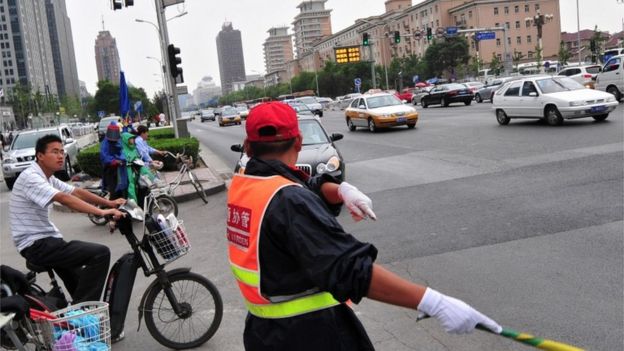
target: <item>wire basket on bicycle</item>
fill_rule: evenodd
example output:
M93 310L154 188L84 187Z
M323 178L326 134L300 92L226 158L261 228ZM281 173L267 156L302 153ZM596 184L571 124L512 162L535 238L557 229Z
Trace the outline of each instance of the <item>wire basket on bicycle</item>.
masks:
M183 221L178 221L174 215L165 216L161 215L154 216L149 214L145 216L145 229L144 233L148 240L147 241L156 251L162 260L163 265L168 264L188 253L190 249L190 244Z
M111 349L111 332L109 312L109 305L104 302L95 301L91 302L85 302L73 305L61 310L43 314L32 316L35 323L35 329L48 349L58 351L67 351L84 350L103 351Z

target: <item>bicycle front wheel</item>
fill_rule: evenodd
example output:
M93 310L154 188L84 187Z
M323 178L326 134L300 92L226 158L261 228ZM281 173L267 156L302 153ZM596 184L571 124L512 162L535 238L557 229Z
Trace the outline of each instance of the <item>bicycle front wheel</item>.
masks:
M204 203L208 204L208 199L202 186L197 177L193 172L189 170L189 177L196 191Z
M171 290L180 308L180 313L175 313L162 285L155 285L148 294L145 303L145 320L147 328L154 339L164 346L175 349L184 349L197 347L203 344L213 336L221 323L223 312L223 305L221 297L217 289L207 278L195 273L187 272L170 277Z
M178 205L174 198L168 195L158 195L152 202L150 208L150 213L155 215L162 214L165 218L170 214L174 214L177 218L178 212Z

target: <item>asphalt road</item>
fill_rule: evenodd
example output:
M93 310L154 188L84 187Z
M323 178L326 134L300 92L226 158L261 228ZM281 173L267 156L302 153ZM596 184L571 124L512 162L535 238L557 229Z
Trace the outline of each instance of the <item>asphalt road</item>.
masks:
M373 242L380 251L378 262L404 276L466 301L507 327L574 344L592 350L620 350L623 344L624 312L622 296L624 275L623 214L623 174L624 106L620 105L605 123L596 123L591 119L568 121L561 127L552 127L530 120L514 120L507 126L498 126L488 103L442 108L417 109L421 115L416 129L397 128L373 134L365 130L349 132L340 111L328 111L322 121L328 131L343 133L346 137L337 143L346 162L346 179L372 197L378 221L353 223L348 215L342 214L339 221L360 240ZM220 288L226 309L221 329L202 349L242 350L242 331L245 313L238 293L228 270L224 236L225 192L211 197L207 206L197 201L181 204L180 211L191 237L193 249L189 255L177 261L174 266L191 265L195 271L208 277ZM434 320L415 322L416 313L367 300L355 307L378 350L528 350L525 346L480 332L467 336L451 336L444 333ZM229 150L230 144L242 142L244 126L218 127L217 123L193 121L189 126L190 132L222 159L218 169L232 169L239 155ZM116 259L128 246L118 235L110 236L101 228L95 228L83 215L54 213L55 224L69 237L104 242L111 247ZM127 339L114 346L121 350L162 350L143 327L136 333L136 305L149 280L139 276L126 325ZM23 268L23 261L13 250L7 224L8 192L3 185L0 195L1 261Z

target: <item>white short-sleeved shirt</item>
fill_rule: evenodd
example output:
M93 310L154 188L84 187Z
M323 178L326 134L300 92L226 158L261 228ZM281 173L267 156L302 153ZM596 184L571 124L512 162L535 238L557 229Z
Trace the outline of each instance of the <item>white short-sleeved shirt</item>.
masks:
M56 237L61 238L62 236L57 227L50 221L49 216L50 207L53 198L58 192L71 193L74 191L74 187L59 180L53 176L47 178L39 165L35 161L31 166L21 173L14 184L10 200L9 209L9 217L13 240L17 250L21 252L24 249L32 245L36 240L48 237Z

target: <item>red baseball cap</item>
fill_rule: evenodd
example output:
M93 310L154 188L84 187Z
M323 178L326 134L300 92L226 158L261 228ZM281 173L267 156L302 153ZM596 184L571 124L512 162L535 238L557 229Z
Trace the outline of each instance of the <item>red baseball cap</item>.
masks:
M246 126L247 140L251 142L271 142L287 140L294 138L300 135L297 116L295 110L287 104L279 102L269 102L260 104L253 108L250 112L246 121Z

